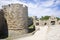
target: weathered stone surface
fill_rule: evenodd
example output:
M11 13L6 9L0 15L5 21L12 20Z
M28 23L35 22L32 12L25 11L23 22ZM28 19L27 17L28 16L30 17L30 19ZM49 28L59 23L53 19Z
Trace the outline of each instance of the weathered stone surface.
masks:
M26 33L27 33L28 21L28 10L27 6L23 5L24 4L20 4L16 3L18 4L11 4L3 6L4 15L7 21L9 31L10 30L14 30L12 29L17 30L25 30L21 32Z

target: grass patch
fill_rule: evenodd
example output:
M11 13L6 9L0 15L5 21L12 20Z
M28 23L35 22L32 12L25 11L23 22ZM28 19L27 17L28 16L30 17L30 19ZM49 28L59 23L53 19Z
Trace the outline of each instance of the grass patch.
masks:
M28 27L28 33L30 33L34 31L35 30L35 26L33 25L32 25Z

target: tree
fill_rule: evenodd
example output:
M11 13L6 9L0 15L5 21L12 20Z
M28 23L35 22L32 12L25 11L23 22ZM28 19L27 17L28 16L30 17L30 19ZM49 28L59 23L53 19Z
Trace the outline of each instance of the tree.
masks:
M47 20L51 17L49 16L43 16L39 19L42 20ZM60 21L60 18L56 17L58 21L59 19Z
M60 18L56 17L58 21L59 19L60 21Z
M50 16L43 16L39 19L42 20L48 20Z

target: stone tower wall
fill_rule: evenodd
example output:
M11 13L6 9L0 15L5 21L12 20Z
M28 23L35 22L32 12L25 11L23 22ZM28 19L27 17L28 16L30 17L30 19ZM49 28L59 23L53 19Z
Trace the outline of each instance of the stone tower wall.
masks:
M27 33L28 21L28 10L27 6L26 6L22 4L11 4L3 6L3 10L5 14L4 15L7 21L8 25L8 29L10 30L14 29L15 30L22 30L23 33Z

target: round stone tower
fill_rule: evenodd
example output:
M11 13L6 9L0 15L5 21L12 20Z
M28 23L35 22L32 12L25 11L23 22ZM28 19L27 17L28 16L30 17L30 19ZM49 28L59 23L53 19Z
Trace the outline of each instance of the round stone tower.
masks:
M28 21L28 7L26 5L15 3L17 4L13 4L5 5L3 6L3 10L5 14L4 15L7 21L9 31L10 30L19 30L21 34L23 34L27 33Z

